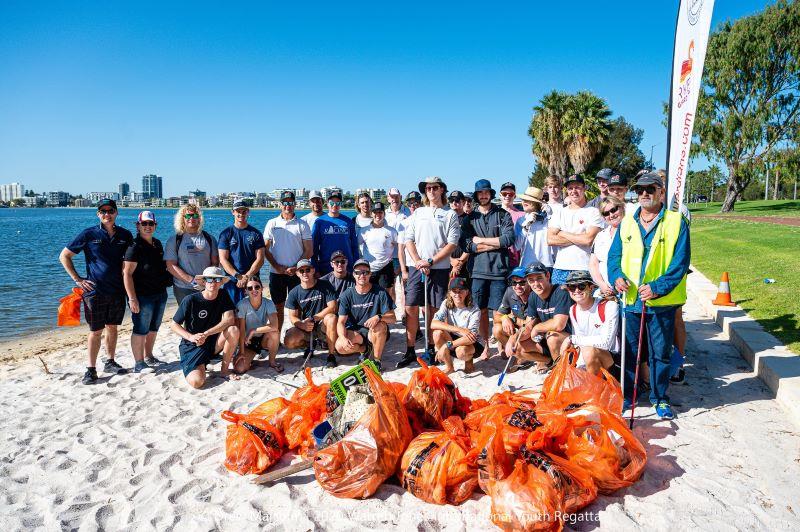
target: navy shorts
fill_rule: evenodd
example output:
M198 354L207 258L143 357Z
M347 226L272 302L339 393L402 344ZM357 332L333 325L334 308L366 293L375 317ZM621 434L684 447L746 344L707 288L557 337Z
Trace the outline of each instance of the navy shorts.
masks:
M184 339L179 343L180 361L180 365L185 377L186 376L201 365L207 365L216 353L216 345L219 334L208 337L202 345L198 346Z
M449 282L450 268L445 269L431 269L428 281L428 305L438 309L446 296ZM420 306L424 305L424 283L422 277L422 272L413 267L409 267L409 274L405 289L405 306Z
M107 295L94 292L89 295L83 295L84 315L85 319L90 328L90 331L98 331L103 330L106 325L120 325L124 317L126 305L126 299L124 295Z
M288 293L291 289L300 284L300 280L297 276L284 274L270 273L269 278L269 283L270 297L274 304L279 305L283 305L287 299Z
M395 276L394 265L390 262L379 270L371 274L370 282L377 285L386 290L394 286Z
M161 294L142 296L137 296L139 307L139 313L131 314L133 326L133 334L138 335L145 335L151 332L157 332L161 324L168 296L165 289Z
M487 309L496 310L500 307L507 285L505 280L495 280L472 278L471 294L474 303L480 310Z

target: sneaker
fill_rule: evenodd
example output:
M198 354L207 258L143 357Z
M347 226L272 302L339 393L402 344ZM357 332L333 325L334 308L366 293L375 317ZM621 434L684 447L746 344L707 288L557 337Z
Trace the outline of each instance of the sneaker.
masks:
M145 361L135 362L134 373L141 373L145 374L148 373L152 373L156 370L145 362Z
M86 385L93 384L98 380L98 376L95 367L88 367L82 379L82 384Z
M334 368L338 366L338 363L335 355L333 354L329 354L327 358L326 367L329 368Z
M151 355L152 356L148 356L144 359L147 364L151 366L155 365L159 365L164 363L163 361Z
M396 364L396 368L402 368L406 367L410 365L416 361L416 355L415 350L413 346L408 346L406 352L402 358Z
M436 353L435 347L431 344L432 345L428 345L424 358L426 362L429 366L434 366L440 364L437 358Z
M675 418L675 415L670 404L665 401L661 401L655 406L656 412L660 419L665 420L671 420Z
M104 372L109 373L113 373L119 375L128 373L128 370L119 365L114 359L107 359L104 365Z
M670 378L670 382L674 384L684 384L685 380L685 372L684 368L680 368L675 375L671 376Z
M377 360L373 360L374 363L377 368L379 373L383 372L382 371L382 366L381 361L376 359Z
M373 347L371 342L365 339L365 349L363 353L359 357L359 364L369 359L373 354Z

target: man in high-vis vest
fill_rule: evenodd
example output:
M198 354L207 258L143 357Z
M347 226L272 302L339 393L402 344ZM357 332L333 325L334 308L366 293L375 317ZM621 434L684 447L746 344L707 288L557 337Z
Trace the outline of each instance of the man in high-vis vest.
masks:
M674 414L667 394L670 381L670 361L672 350L676 308L686 302L686 277L690 262L690 242L688 226L682 214L666 209L663 200L665 192L662 178L656 173L649 172L642 175L632 187L638 198L640 208L626 215L614 237L608 257L609 279L614 279L616 288L625 299L627 314L625 336L627 344L628 361L636 359L641 317L645 305L645 332L642 344L644 352L642 358L649 364L650 401L661 419L674 419ZM626 387L626 405L633 387ZM633 375L631 364L627 364L629 376Z

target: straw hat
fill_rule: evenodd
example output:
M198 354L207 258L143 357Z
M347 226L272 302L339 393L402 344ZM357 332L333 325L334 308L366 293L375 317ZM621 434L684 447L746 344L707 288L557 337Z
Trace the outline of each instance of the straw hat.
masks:
M538 203L543 205L543 192L540 188L529 186L531 187L527 187L524 193L519 195L518 197L520 200Z

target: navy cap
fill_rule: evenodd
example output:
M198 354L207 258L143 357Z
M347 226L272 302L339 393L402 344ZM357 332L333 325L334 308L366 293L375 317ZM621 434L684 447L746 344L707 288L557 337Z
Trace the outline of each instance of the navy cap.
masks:
M628 182L625 177L618 174L612 174L608 181L608 186L621 186L628 187Z
M584 185L585 185L585 181L583 177L582 176L577 174L574 174L569 176L565 179L564 184L565 187L571 183L578 183Z
M330 193L329 192L328 198L329 200L333 198L338 198L340 201L342 198L342 193L339 191L337 190Z
M370 265L368 261L362 258L355 261L353 265L353 269L354 269L359 266L365 266L369 267Z
M459 277L455 277L450 280L448 288L450 290L458 289L463 290L468 290L466 279Z
M589 272L584 270L572 270L568 275L565 282L566 285L579 284L584 283L588 283L595 284Z
M613 175L613 171L609 168L604 168L597 172L596 177L598 179L600 179L609 180L612 175Z
M385 211L385 207L383 203L379 201L374 203L371 209L371 211Z
M420 193L416 191L410 191L406 196L406 201L415 200L419 202L422 198Z
M526 276L526 268L519 266L515 268L514 268L508 276L509 279L513 277L525 278Z
M473 193L471 192L465 192L464 195L464 200L470 202L474 201L473 200Z
M457 201L463 201L465 197L463 193L458 190L454 190L449 194L448 199L450 202Z
M311 260L309 259L302 259L297 262L296 267L297 268L308 267L312 267L313 269L313 264Z
M526 270L525 273L526 276L537 274L547 274L550 270L546 266L539 262L536 262L529 265Z
M660 175L654 172L647 172L639 177L634 186L639 186L656 185L661 188L664 188L663 181Z
M346 254L342 251L340 250L336 250L331 254L330 259L331 261L337 258L343 258L347 259L347 258Z
M117 205L115 201L116 200L105 198L107 199L102 199L98 202L97 207L98 211L99 210L103 207L110 207L114 209L115 210L117 210Z
M500 188L501 191L505 189L511 189L515 191L516 193L516 187L514 183L510 182L505 182Z
M290 200L294 201L295 199L295 194L293 191L287 190L282 192L280 197L281 201L286 200Z
M233 204L232 208L234 209L245 208L249 209L250 207L249 203L245 200L244 199L240 199L236 201Z

